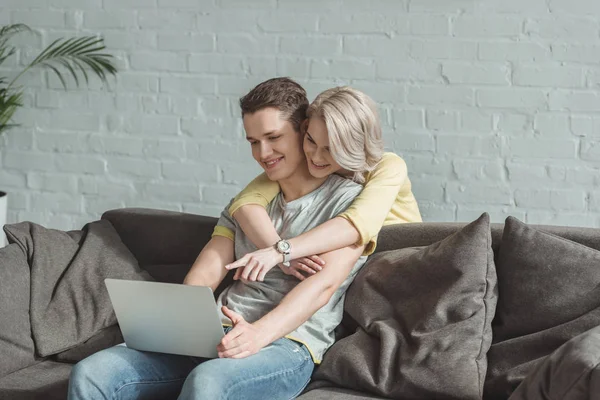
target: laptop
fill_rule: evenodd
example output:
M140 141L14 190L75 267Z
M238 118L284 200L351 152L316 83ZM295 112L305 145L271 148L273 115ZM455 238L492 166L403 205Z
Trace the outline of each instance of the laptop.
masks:
M104 280L127 347L139 350L208 358L218 358L216 347L224 336L224 332L212 290L208 287L156 282L109 279Z

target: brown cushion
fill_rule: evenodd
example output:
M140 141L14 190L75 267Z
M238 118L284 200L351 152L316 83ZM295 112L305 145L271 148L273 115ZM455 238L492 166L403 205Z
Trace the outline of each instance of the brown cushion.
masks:
M600 326L575 337L566 343L548 357L536 369L532 371L511 396L509 400L530 400L545 399L578 400L587 400L600 397Z
M531 370L555 350L570 339L600 324L600 252L582 245L528 226L513 217L509 217L506 222L497 262L499 300L493 325L494 341L488 354L489 368L485 391L486 399L507 398Z
M392 398L441 398L480 399L487 365L486 353L491 341L491 322L496 305L495 288L496 281L488 214L483 214L479 219L443 240L424 248L411 248L388 251L373 256L348 290L345 306L348 316L355 320L357 327L355 333L337 342L326 354L322 364L314 375L315 380L322 380L353 389Z
M29 267L24 253L19 246L12 244L0 249L0 373L0 377L36 363L34 344L31 334L31 328L29 318L30 286L30 278Z

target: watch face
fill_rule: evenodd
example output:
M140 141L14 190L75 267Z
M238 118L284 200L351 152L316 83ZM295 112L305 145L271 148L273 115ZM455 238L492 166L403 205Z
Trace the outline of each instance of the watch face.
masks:
M290 249L290 245L288 241L283 240L279 242L278 241L277 246L279 251L282 252L286 252Z

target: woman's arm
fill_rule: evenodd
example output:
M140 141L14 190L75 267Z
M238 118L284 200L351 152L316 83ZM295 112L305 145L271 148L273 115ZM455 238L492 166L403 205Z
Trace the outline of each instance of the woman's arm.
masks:
M187 285L204 286L212 287L210 288L215 291L226 275L228 271L223 267L234 260L234 248L232 239L221 236L213 236L206 246L201 251L185 278L183 283Z
M374 239L379 232L397 197L399 192L407 177L406 163L399 157L392 153L386 153L381 162L370 175L363 189L347 210L338 216L296 237L289 240L291 247L291 258L296 259L314 254L320 254L355 244L360 245L366 245L366 253L371 254L374 250ZM227 269L245 267L241 275L245 279L256 280L277 264L282 262L282 256L270 245L257 251L246 255L233 263L226 266ZM250 216L258 221L262 218L257 215ZM256 209L257 214L264 211ZM269 217L264 210L265 217ZM252 271L258 268L258 272Z
M363 247L351 246L331 252L322 256L328 264L320 273L310 277L300 283L284 297L277 307L254 323L248 323L238 314L234 313L227 309L222 311L233 320L234 327L222 340L217 348L220 357L243 358L254 354L264 347L295 330L321 308L328 303L334 293L345 280L363 251Z

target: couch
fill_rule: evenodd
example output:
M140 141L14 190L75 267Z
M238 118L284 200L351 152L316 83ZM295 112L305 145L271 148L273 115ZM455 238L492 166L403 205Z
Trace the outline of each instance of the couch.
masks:
M597 353L599 333L593 329L600 325L600 229L548 226L529 226L509 217L505 224L490 224L486 214L473 223L419 223L384 227L380 235L376 252L348 290L345 315L338 332L340 340L330 349L315 373L313 381L300 397L304 400L320 399L437 398L482 398L486 399L527 398L578 398L569 390L576 388L583 398L600 398L600 391L594 397L589 394L590 387L600 388L599 353L591 356L588 348ZM146 209L118 209L103 213L101 220L110 223L143 270L158 281L181 283L203 245L209 240L216 218L175 212ZM73 363L99 350L123 342L118 325L100 328L80 344L60 353L42 356L34 353L29 366L0 377L0 399L64 399ZM565 376L561 363L568 363L571 376ZM4 285L0 292L10 292L11 288Z

